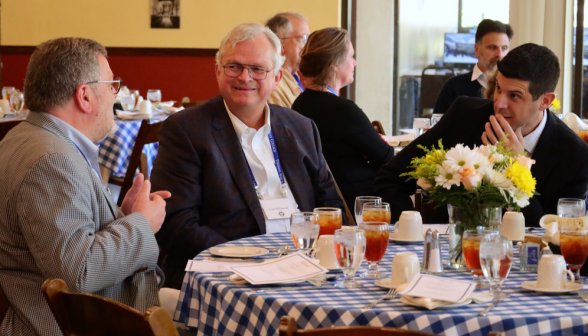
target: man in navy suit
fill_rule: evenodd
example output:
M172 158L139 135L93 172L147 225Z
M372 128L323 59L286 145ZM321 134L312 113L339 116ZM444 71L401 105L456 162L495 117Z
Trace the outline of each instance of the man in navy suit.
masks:
M186 262L202 251L218 244L237 239L262 234L289 230L289 213L296 211L311 211L316 207L337 207L343 209L343 204L337 193L333 178L326 166L317 129L313 122L292 110L267 103L268 98L281 79L283 58L279 40L271 30L256 23L246 23L238 26L225 36L216 57L216 73L220 94L200 106L184 110L169 117L162 126L159 138L160 145L152 176L153 187L164 186L174 195L168 201L166 219L157 237L162 253L160 263L165 273L168 287L181 288ZM274 212L272 203L288 210Z
M408 171L411 159L425 155L418 145L430 148L441 139L444 147L448 149L460 143L470 147L497 143L504 135L508 134L506 145L516 153L524 150L530 158L537 162L530 169L536 180L536 190L538 194L532 197L528 206L522 209L527 226L539 227L539 220L545 214L555 214L559 198L585 198L588 187L588 145L560 120L547 110L555 97L554 91L558 82L560 71L558 59L548 48L529 43L513 49L497 66L496 83L493 100L464 97L459 97L435 126L414 141L380 169L375 184L376 194L391 205L392 222L398 219L402 211L415 209L409 195L415 194L416 182L400 175ZM448 223L447 207L440 207L432 214L431 223Z
M501 60L508 53L510 40L512 39L513 31L510 25L488 19L484 19L478 26L475 37L475 53L478 58L478 62L474 67L473 71L453 77L446 82L437 100L433 113L445 113L456 98L461 96L474 97L482 97L481 92L487 85L488 76L489 71L495 70L497 62Z

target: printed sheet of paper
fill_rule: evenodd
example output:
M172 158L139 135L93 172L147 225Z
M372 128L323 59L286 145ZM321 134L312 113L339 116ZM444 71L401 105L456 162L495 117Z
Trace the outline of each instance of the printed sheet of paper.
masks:
M328 270L301 253L297 252L289 255L259 264L237 265L227 266L227 268L245 279L250 283L255 285L260 284L267 284L287 282L305 279L318 274L323 274L328 272Z
M225 267L230 266L243 265L248 263L236 262L216 262L212 261L192 260L188 260L185 270L187 272L199 272L203 273L226 272L230 272L230 270Z
M476 288L476 284L470 281L456 280L449 278L423 274L417 274L410 283L408 287L398 294L419 297L424 297L439 300L460 303L465 302Z

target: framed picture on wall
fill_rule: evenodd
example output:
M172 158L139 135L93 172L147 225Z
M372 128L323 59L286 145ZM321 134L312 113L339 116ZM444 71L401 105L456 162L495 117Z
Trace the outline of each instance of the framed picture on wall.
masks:
M151 8L151 28L176 29L180 29L180 0L150 0Z

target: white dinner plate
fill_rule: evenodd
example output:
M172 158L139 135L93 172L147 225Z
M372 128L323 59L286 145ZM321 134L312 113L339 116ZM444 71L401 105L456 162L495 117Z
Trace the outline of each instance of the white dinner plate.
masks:
M528 290L545 293L551 293L555 294L560 293L565 293L575 291L577 291L583 288L583 284L571 283L566 283L565 289L558 289L560 290L555 289L537 288L537 282L535 281L529 281L527 282L523 282L521 285L522 288Z
M259 247L249 246L227 246L223 247L214 247L210 249L210 253L214 255L226 257L237 257L244 258L251 257L260 256L270 253L267 249Z
M390 234L389 236L389 240L397 244L402 245L412 245L419 244L423 243L424 239L425 238L418 240L411 240L396 238L396 234Z

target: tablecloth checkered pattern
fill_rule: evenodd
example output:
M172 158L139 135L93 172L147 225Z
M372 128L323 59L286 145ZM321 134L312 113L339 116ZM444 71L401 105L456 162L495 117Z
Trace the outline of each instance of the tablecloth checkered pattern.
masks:
M286 285L294 289L286 292L250 293L248 289L262 287L249 285L234 285L226 278L213 278L210 273L186 272L174 319L192 327L198 327L198 335L276 335L281 316L288 315L295 318L300 329L311 329L338 326L366 325L396 327L443 335L486 335L491 331L504 331L508 335L588 335L588 304L575 293L551 295L523 290L520 285L523 281L536 281L536 273L519 271L518 251L515 247L512 270L504 284L504 289L511 297L496 307L485 318L477 315L489 303L473 304L458 307L432 310L405 305L398 299L382 302L370 311L361 308L387 293L387 289L375 286L374 280L356 279L365 286L357 289L294 290L297 286L306 286L310 284ZM280 233L252 237L224 244L226 246L261 246L269 249L288 244L294 248L290 233ZM389 277L393 255L398 252L409 251L417 253L422 260L423 245L397 245L391 242L380 266ZM465 280L473 279L468 271L450 269L446 267L444 276ZM448 243L445 237L442 246L443 259L447 261ZM277 253L271 253L257 258L275 258ZM206 251L194 259L199 259L211 255ZM365 260L357 275L368 267Z
M103 165L111 170L113 176L121 178L125 177L129 163L130 157L132 153L141 124L142 120L134 120L130 121L116 120L117 130L100 143L99 158L99 164ZM151 172L153 161L157 155L159 143L152 143L144 146L143 151L147 157L149 172ZM153 119L152 122L158 122L162 119Z

